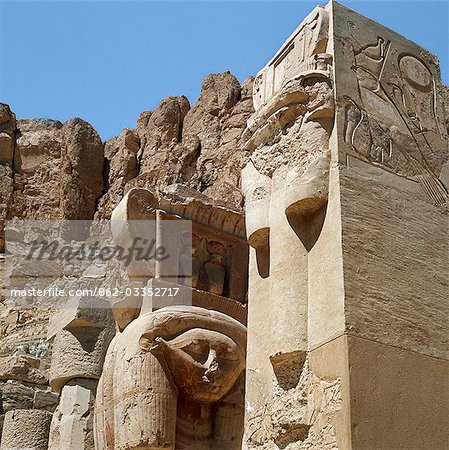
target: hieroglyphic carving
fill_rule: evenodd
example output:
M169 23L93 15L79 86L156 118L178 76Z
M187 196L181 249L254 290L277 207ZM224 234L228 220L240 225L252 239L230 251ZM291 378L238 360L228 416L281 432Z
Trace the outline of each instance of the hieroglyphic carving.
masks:
M353 63L351 68L356 75L358 86L358 99L343 94L345 110L345 122L344 141L369 161L395 173L418 181L431 202L437 205L446 205L449 200L448 192L438 178L435 165L432 161L433 150L432 144L436 139L444 142L448 138L440 127L438 119L435 80L425 62L415 55L390 51L393 43L379 36L376 42L371 42L366 45L360 44L353 32L356 25L352 22L348 22L349 44L352 49ZM397 72L385 77L385 69L389 58L393 59Z
M285 82L293 77L297 74L305 72L309 70L315 70L322 64L318 55L326 51L328 36L329 19L327 10L319 6L308 16L294 32L265 68L260 71L256 77L254 85L253 98L254 106L256 110L268 102L284 86Z

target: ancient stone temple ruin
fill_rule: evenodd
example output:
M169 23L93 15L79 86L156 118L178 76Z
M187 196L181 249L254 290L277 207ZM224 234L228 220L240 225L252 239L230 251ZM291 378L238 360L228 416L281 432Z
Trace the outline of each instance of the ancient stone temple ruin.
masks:
M72 450L191 449L263 450L274 449L449 449L449 88L442 84L437 57L394 32L336 2L314 8L255 78L249 77L242 85L228 72L205 77L199 99L192 107L185 97L166 97L155 110L142 112L136 126L103 143L94 129L80 118L63 123L46 119L19 120L5 103L0 107L0 263L2 287L8 287L8 234L2 229L15 219L97 220L108 225L115 243L129 246L138 234L135 222L152 221L159 240L168 224L188 221L192 228L168 244L176 262L137 263L108 270L94 264L79 265L79 281L110 289L119 273L132 288L120 297L74 296L57 309L10 308L8 288L2 293L0 313L0 449ZM180 296L170 299L147 296L148 289L176 289ZM52 281L53 288L70 284L64 277Z

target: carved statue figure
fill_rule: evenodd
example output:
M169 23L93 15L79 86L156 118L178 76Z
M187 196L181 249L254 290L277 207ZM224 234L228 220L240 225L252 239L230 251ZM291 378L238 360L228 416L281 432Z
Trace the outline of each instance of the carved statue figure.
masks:
M97 450L154 449L240 449L243 430L243 373L245 365L246 327L225 314L192 306L178 306L164 308L141 316L115 337L108 352L102 376L99 383L95 416L95 441Z
M291 443L306 442L312 426L313 395L308 394L310 375L307 361L308 333L309 287L316 284L316 274L309 270L311 250L318 242L327 212L329 190L331 155L329 142L334 126L333 58L328 52L328 11L318 6L297 29L275 56L258 75L253 100L255 112L248 121L244 136L246 149L251 152L250 161L242 173L242 186L245 197L245 214L248 242L255 250L250 258L250 307L248 323L252 334L249 343L246 400L246 440L248 448L289 448ZM257 302L257 307L251 311L251 302Z
M269 216L261 211L269 209L269 200L273 191L282 192L282 199L287 217L308 216L319 210L327 201L330 157L329 148L329 139L333 128L334 108L334 99L331 75L332 56L326 53L328 20L327 11L318 7L298 33L293 42L302 49L305 40L310 43L302 52L298 63L298 52L294 45L283 48L261 72L256 79L256 87L253 100L256 111L250 118L243 138L246 142L245 146L252 154L250 161L243 172L243 188L246 199L247 234L250 244L257 247L262 242L266 242L266 237L262 238L270 227L268 223L261 223L263 216L267 221ZM303 34L313 29L314 33L306 39ZM278 67L282 64L290 69L281 71ZM272 76L276 81L270 80L269 75L273 72ZM260 204L265 198L265 206ZM309 22L315 24L309 28ZM271 90L271 95L266 94Z

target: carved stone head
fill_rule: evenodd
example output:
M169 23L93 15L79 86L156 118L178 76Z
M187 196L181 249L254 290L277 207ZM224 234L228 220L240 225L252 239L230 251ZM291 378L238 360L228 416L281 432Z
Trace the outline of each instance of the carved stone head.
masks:
M95 436L97 448L113 449L118 448L183 448L184 444L202 442L218 449L225 442L229 449L240 448L243 431L243 391L241 385L245 365L246 327L225 314L193 306L172 306L142 315L128 325L126 329L115 337L109 348L99 385L95 417Z
M193 328L170 340L165 340L161 337L156 338L150 350L154 355L162 355L166 361L176 385L184 396L195 401L209 403L216 402L225 396L236 382L244 367L245 363L244 350L230 337L220 332L199 328Z

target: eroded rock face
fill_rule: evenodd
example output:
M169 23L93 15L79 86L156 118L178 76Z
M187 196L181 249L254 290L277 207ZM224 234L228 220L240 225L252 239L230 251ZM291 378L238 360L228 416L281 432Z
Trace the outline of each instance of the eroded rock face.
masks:
M11 202L13 194L13 184L12 169L7 163L6 165L0 165L0 251L3 252L5 244L4 239L4 222L6 218L8 210L8 206Z
M242 207L242 196L240 190L240 172L249 156L239 144L243 132L246 126L246 121L253 110L251 95L253 79L249 77L240 88L236 78L227 72L223 74L210 75L203 80L202 92L198 101L186 117L183 136L183 141L196 161L194 168L195 173L190 180L186 180L188 185L213 198L222 199L238 207Z
M91 125L81 119L75 118L63 124L58 121L46 119L19 120L17 124L17 134L14 157L14 191L12 197L12 203L8 208L7 217L14 217L36 219L63 218L78 220L93 218L97 198L101 195L103 188L103 145L98 135Z
M134 178L138 175L139 166L138 165L137 154L139 150L140 141L135 131L131 129L124 129L121 134L108 140L105 144L105 154L106 162L105 173L106 193L102 196L97 209L105 216L110 216L114 205L118 204L123 196L124 190L126 183Z
M14 162L14 187L13 200L8 211L8 217L15 217L35 219L54 218L60 217L59 206L60 202L61 162L64 145L64 140L61 122L47 119L35 119L31 120L19 120L17 126L17 135Z
M4 164L5 163L11 164L13 156L14 140L14 136L16 124L16 118L14 114L10 109L8 105L0 103L0 162Z
M60 206L63 217L72 220L80 220L93 218L96 207L96 202L103 190L103 179L102 175L103 163L103 144L99 136L90 124L78 118L70 120L63 125L63 132L65 144L65 150L63 154L61 171L63 180L61 192L61 199Z
M236 78L228 72L217 74L210 74L204 79L200 97L192 108L185 97L168 97L160 102L153 112L145 111L139 117L135 130L124 130L120 136L109 140L105 147L108 171L106 192L100 200L97 214L98 218L109 218L112 211L126 192L132 187L148 187L162 189L174 183L184 184L216 200L230 204L235 208L241 208L243 199L240 189L240 171L247 161L250 154L240 146L241 137L246 125L246 120L253 111L252 98L253 77L249 77L241 86Z

